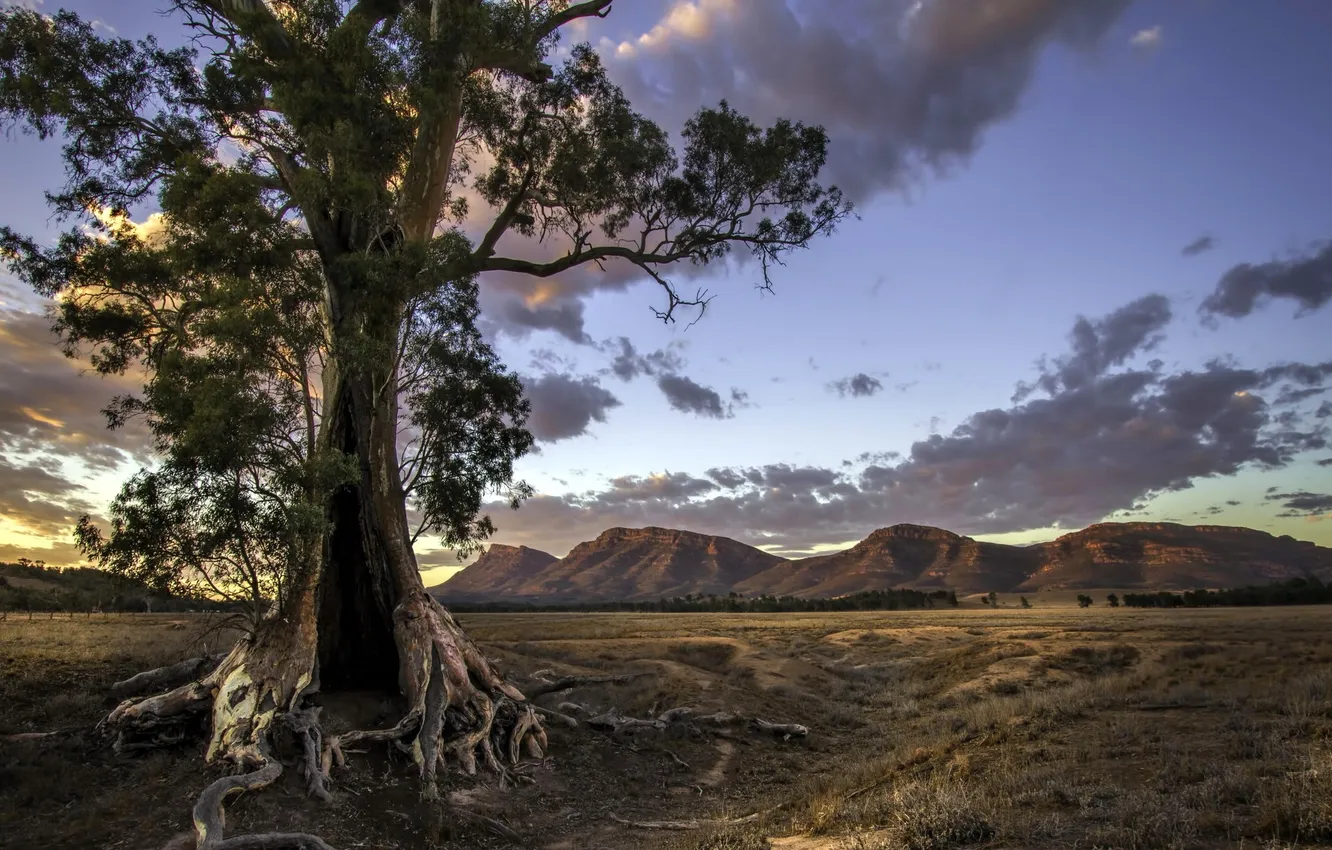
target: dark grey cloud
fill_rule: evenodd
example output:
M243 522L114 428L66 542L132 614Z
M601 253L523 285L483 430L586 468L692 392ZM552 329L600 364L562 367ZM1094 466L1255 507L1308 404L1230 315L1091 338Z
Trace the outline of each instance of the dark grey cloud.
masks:
M712 389L701 385L686 376L671 374L665 374L658 377L657 384L666 397L670 406L677 411L695 414L702 417L720 419L729 418L732 414L731 408L724 403L719 393Z
M1296 404L1309 398L1319 395L1328 391L1329 387L1319 386L1314 387L1294 388L1283 390L1274 403L1280 405Z
M1332 494L1314 493L1306 491L1275 493L1264 496L1268 501L1279 501L1286 510L1277 516L1287 517L1319 515L1332 510Z
M1332 456L1327 458L1320 459L1316 462L1320 466L1332 466Z
M1210 250L1215 247L1215 241L1213 237L1209 235L1203 235L1184 246L1180 252L1185 256L1196 256Z
M1237 500L1227 500L1226 505L1233 507L1239 506L1243 503Z
M1215 289L1200 305L1199 310L1205 321L1213 322L1219 317L1241 318L1250 314L1264 302L1281 299L1298 303L1297 318L1314 312L1332 300L1332 240L1316 247L1301 257L1258 264L1241 264L1233 267L1222 276Z
M532 407L527 427L538 441L553 442L585 434L592 422L605 422L607 411L622 404L614 395L602 387L595 377L576 377L567 373L552 373L523 380L526 395Z
M1154 301L1141 301L1096 320L1080 319L1070 335L1070 352L1047 362L1042 377L1009 407L975 412L950 431L919 440L902 456L869 452L833 469L790 465L709 469L692 492L675 498L644 494L641 485L614 484L597 492L538 497L503 523L500 539L561 550L614 525L666 525L719 534L788 551L859 539L875 528L903 521L937 526L968 534L1002 533L1054 526L1070 528L1141 511L1155 495L1190 488L1200 479L1233 475L1244 469L1280 469L1308 452L1327 448L1332 429L1301 406L1278 408L1266 400L1288 384L1321 380L1332 373L1332 364L1281 364L1257 370L1218 360L1198 369L1171 374L1126 365L1133 354L1149 346L1169 317Z
M677 344L646 354L640 354L630 340L625 336L603 343L603 350L614 352L614 357L610 370L615 376L626 382L641 376L654 376L676 373L684 367L684 361L678 350L681 346Z
M660 475L640 476L629 475L611 479L609 491L615 494L615 499L625 503L635 503L647 501L660 501L668 504L702 495L718 489L718 484L706 479L696 478L686 473L672 473L668 472Z
M603 46L612 74L638 107L673 129L700 104L724 99L762 123L783 116L826 127L832 141L827 175L857 201L910 185L924 172L942 170L967 159L977 150L986 131L1017 111L1041 51L1053 42L1084 50L1095 45L1129 4L1127 0L934 0L924 4L909 0L747 0L736 3L696 3L688 34L666 22L636 43Z
M747 481L745 477L739 473L733 470L725 468L713 468L706 470L705 474L722 487L726 489L737 489L744 485Z
M1033 383L1020 383L1013 401L1020 401L1039 389L1051 395L1067 390L1074 390L1088 385L1111 368L1122 365L1135 355L1152 350L1164 339L1164 330L1173 316L1167 297L1150 293L1095 321L1079 316L1069 334L1071 353L1053 360L1045 359L1041 362L1041 376Z
M864 373L857 374L828 383L827 388L843 397L849 396L856 397L869 397L883 390L884 386L879 379Z
M519 299L507 299L500 302L495 310L487 315L492 322L498 320L500 326L512 335L521 337L534 330L550 330L576 344L591 344L591 339L584 329L584 304L577 300L566 300L554 303L532 306Z
M824 178L840 186L855 202L909 188L931 173L946 172L965 162L979 147L987 130L1017 112L1043 50L1054 43L1085 51L1095 46L1129 4L1129 0L836 0L748 0L722 3L703 0L623 45L605 39L598 45L613 80L622 86L636 108L674 132L703 104L715 104L722 98L763 125L784 117L826 127L832 143ZM481 281L483 314L493 331L523 335L535 329L552 331L580 344L588 343L581 302L594 291L621 291L645 277L628 263L611 261L602 268L580 267L541 281L505 273L485 274ZM547 260L564 253L566 245L537 246L510 234L498 246L499 253L531 260ZM466 225L475 237L489 222L479 220ZM678 277L704 271L686 266L672 271ZM607 25L618 34L620 17L612 14ZM687 32L678 26L687 17L691 25Z

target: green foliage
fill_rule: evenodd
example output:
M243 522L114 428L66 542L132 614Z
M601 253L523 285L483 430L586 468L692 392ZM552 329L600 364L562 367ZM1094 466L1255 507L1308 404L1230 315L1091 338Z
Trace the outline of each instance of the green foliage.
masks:
M68 353L87 352L99 372L144 374L143 393L118 399L107 412L112 427L139 417L152 429L162 463L132 479L112 507L110 536L83 522L77 538L89 556L127 577L174 592L205 585L215 594L280 599L285 584L320 556L329 494L358 486L405 521L408 500L423 518L417 533L435 533L464 553L495 529L479 511L490 493L502 492L515 507L531 490L514 479L514 461L532 448L521 387L477 331L477 275L494 270L546 277L587 263L633 263L666 291L665 320L681 305L706 306L706 294L682 298L661 271L674 263L707 264L741 247L758 260L766 286L770 267L852 213L839 191L817 182L828 144L823 130L785 121L761 129L723 103L690 119L678 154L664 131L633 110L589 46L576 46L558 69L545 64L563 25L610 9L610 2L564 3L364 0L265 4L224 0L175 0L171 8L201 49L164 50L154 41L104 37L72 12L45 16L19 7L0 10L0 123L46 138L61 137L68 181L50 200L58 215L79 220L52 248L0 228L0 259L41 294L59 299L57 325ZM544 263L497 255L510 231L536 240L559 239L563 255ZM492 207L493 219L478 239L462 233L466 187ZM126 210L156 202L161 214L140 228Z
M1117 594L1112 593L1107 596L1107 601L1110 607L1120 607L1120 599Z
M1086 608L1091 606L1094 601L1090 596L1083 594L1079 594L1077 597L1077 603L1080 608Z
M1021 595L1020 600L1020 606L1024 609L1030 609L1032 606L1030 602L1027 597Z

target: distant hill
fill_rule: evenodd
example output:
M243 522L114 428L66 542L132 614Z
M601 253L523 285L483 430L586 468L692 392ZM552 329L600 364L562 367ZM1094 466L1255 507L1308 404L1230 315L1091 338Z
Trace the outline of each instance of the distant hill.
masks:
M140 582L118 577L102 570L87 567L69 568L48 567L40 562L21 561L17 563L0 563L0 611L89 611L95 609L106 611L182 611L217 607L208 601L177 598L154 593Z
M1247 528L1151 523L1101 523L1042 544L1015 546L982 542L938 528L903 523L880 529L846 551L789 561L727 538L661 528L612 528L559 559L538 550L496 546L445 584L431 589L444 601L627 601L700 594L829 597L894 588L949 589L958 593L1027 592L1109 587L1154 590L1234 587L1311 576L1332 582L1332 549Z
M635 600L712 593L724 595L749 577L782 563L783 559L730 539L684 531L651 527L639 529L611 528L594 540L580 544L561 560L532 549L526 564L534 564L540 554L552 560L545 568L521 581L510 581L504 569L493 569L485 556L432 590L443 599Z
M521 595L525 584L535 578L544 570L559 560L546 552L524 546L516 547L498 544L493 544L473 563L435 589L454 599L503 599Z
M1170 523L1100 523L1031 548L1038 551L1039 566L1017 589L1026 590L1110 587L1173 590L1238 587L1309 576L1332 580L1332 549L1252 529L1226 526L1189 526Z
M1039 564L1027 548L985 543L938 528L908 524L900 524L878 530L850 549L835 553L785 562L740 584L736 589L748 596L757 594L832 597L863 591L896 588L950 588L960 593L1012 588L1026 580Z

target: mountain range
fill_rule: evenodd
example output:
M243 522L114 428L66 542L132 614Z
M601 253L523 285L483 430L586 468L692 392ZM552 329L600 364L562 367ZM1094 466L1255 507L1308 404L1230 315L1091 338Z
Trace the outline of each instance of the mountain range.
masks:
M963 593L1114 588L1156 590L1232 587L1310 576L1332 581L1332 549L1248 528L1140 523L1099 523L1048 542L1022 546L983 542L939 528L902 523L877 530L847 550L790 561L728 538L666 528L612 528L559 558L536 549L496 544L446 582L430 590L445 601L531 601L538 602L642 600L698 594L788 595L803 597L834 597L862 591L896 588L948 589Z

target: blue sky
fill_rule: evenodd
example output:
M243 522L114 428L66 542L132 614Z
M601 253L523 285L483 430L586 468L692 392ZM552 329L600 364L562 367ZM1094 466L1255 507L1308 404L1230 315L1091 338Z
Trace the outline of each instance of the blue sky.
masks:
M1322 393L1283 407L1276 397L1293 386L1277 373L1240 372L1331 360L1332 260L1319 265L1317 251L1332 234L1332 171L1326 167L1332 117L1318 96L1332 85L1332 6L1313 0L1077 3L1024 20L1000 21L944 59L916 49L946 44L921 33L974 35L963 3L840 1L800 8L779 28L776 1L699 0L697 6L656 1L623 6L585 32L639 107L671 129L703 99L723 94L760 120L770 111L829 127L831 169L857 201L859 218L777 270L775 294L755 292L756 269L741 265L682 280L718 295L699 324L663 326L648 311L658 293L626 275L569 279L543 300L523 281L483 281L487 328L507 362L529 379L535 408L552 410L539 453L521 462L521 473L542 495L517 513L498 512L499 542L526 543L559 554L613 524L678 524L796 553L846 545L876 527L908 519L1015 542L1046 539L1067 528L1108 518L1247 525L1332 546L1331 449L1320 448ZM1042 398L1065 422L1091 386L1128 371L1155 375L1133 402L1143 410L1046 448L1017 430ZM54 233L40 194L61 180L55 147L12 134L0 144L5 223L28 233ZM24 504L102 505L132 461L87 477L83 462L66 458L49 466L84 490L22 491L0 528L13 550L65 545L49 524L24 523ZM1261 292L1285 292L1278 281L1297 278L1299 296L1260 297L1240 316L1198 308L1241 263L1258 267ZM174 41L178 27L143 4L66 3L128 36L150 30ZM670 351L670 366L625 382L610 371L622 336L639 355ZM1193 418L1180 375L1223 380L1234 390ZM781 52L805 74L786 89L764 91L754 80ZM58 428L47 442L8 442L9 463L62 455ZM10 279L0 293L8 323L41 306ZM1005 410L1010 425L982 436L972 416ZM672 398L658 381L668 373L705 392ZM1226 427L1254 397L1263 399L1259 422ZM1077 349L1068 335L1083 316L1095 342ZM872 394L838 393L834 382L858 375ZM1015 386L1049 375L1046 388L1015 402ZM513 306L560 307L558 321ZM437 568L451 558L423 550L423 564ZM1264 447L1279 447L1277 463L1255 462ZM838 25L820 29L811 8ZM1180 472L1164 488L1164 467Z

